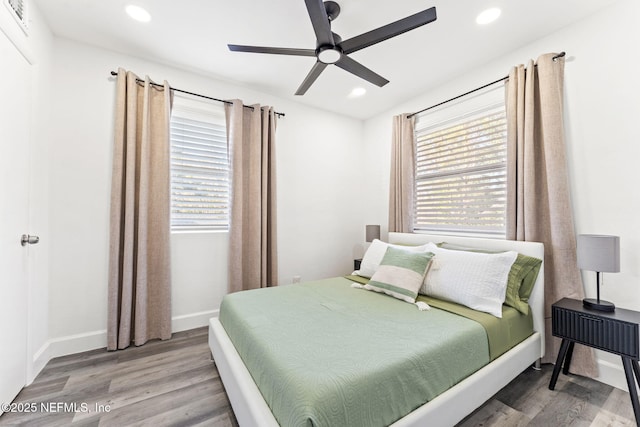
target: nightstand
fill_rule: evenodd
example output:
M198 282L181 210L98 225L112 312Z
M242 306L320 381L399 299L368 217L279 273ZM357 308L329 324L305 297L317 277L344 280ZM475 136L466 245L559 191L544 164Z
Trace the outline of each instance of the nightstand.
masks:
M355 259L354 262L354 270L359 270L361 265L362 259Z
M610 313L588 309L583 307L582 301L565 298L552 305L552 334L563 339L549 385L550 390L554 390L561 366L564 374L568 374L575 342L612 353L621 356L637 426L640 425L640 407L636 385L636 379L640 384L640 369L638 363L640 356L640 312L616 308L615 312Z

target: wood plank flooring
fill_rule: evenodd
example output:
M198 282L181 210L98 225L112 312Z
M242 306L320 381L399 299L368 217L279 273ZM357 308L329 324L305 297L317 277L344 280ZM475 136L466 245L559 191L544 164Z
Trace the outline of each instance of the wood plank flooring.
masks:
M31 385L23 389L14 401L16 405L35 405L36 412L6 413L0 417L0 426L16 425L33 426L154 426L214 426L225 427L238 425L214 364L210 359L206 328L176 333L171 340L150 342L143 346L115 352L107 352L103 349L52 359ZM572 375L560 375L555 392L547 389L552 367L546 364L540 372L529 368L485 404L460 423L458 427L491 426L587 426L598 427L635 426L634 419L628 393L593 380Z
M482 426L486 427L509 426L535 426L546 427L559 426L612 427L635 426L635 418L628 393L589 378L573 375L560 375L554 391L547 389L554 365L543 365L541 372L530 368L521 374L491 399L460 423L458 427Z
M0 416L0 426L10 425L39 426L155 426L238 426L207 345L208 328L199 328L174 334L172 339L165 341L154 340L140 347L131 347L122 351L108 352L103 349L57 358L50 361L32 384L22 390L15 400L15 404L36 404L36 411L31 413L6 413ZM72 409L75 402L78 412Z

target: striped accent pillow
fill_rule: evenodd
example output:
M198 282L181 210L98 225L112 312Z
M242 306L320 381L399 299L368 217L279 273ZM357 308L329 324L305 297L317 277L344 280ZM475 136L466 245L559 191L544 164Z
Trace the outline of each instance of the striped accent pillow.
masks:
M372 291L384 293L391 296L407 302L414 303L434 255L432 252L418 252L389 247L386 251L379 267L364 288Z

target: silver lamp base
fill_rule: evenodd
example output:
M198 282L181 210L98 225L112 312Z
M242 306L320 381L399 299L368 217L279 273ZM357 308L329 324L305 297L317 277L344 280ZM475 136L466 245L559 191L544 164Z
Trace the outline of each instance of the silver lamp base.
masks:
M615 312L615 305L611 302L598 299L589 298L585 298L583 301L583 306L589 309L607 312Z

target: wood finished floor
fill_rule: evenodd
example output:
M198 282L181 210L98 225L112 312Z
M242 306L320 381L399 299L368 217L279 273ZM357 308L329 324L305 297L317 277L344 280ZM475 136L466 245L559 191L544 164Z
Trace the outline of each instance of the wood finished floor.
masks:
M13 403L34 403L39 409L41 403L48 405L60 403L75 404L82 410L81 404L86 404L89 412L63 412L6 413L0 417L0 426L14 425L35 426L216 426L238 426L214 363L210 359L206 327L174 334L171 340L150 342L145 345L116 352L98 350L57 358L50 361L32 384L21 391ZM529 368L480 408L460 423L460 427L483 426L591 426L596 427L635 426L634 419L628 393L584 377L560 375L555 392L547 389L552 367L546 364L540 372ZM96 405L110 408L110 412L95 412Z
M154 340L140 347L131 347L122 351L108 352L103 349L52 359L31 385L21 391L13 402L57 403L61 402L81 404L85 403L92 412L32 413L6 413L0 416L0 425L49 426L179 426L238 426L231 407L211 357L207 342L208 328L200 328L174 334L172 339L165 341ZM110 407L110 412L94 413L95 404Z

